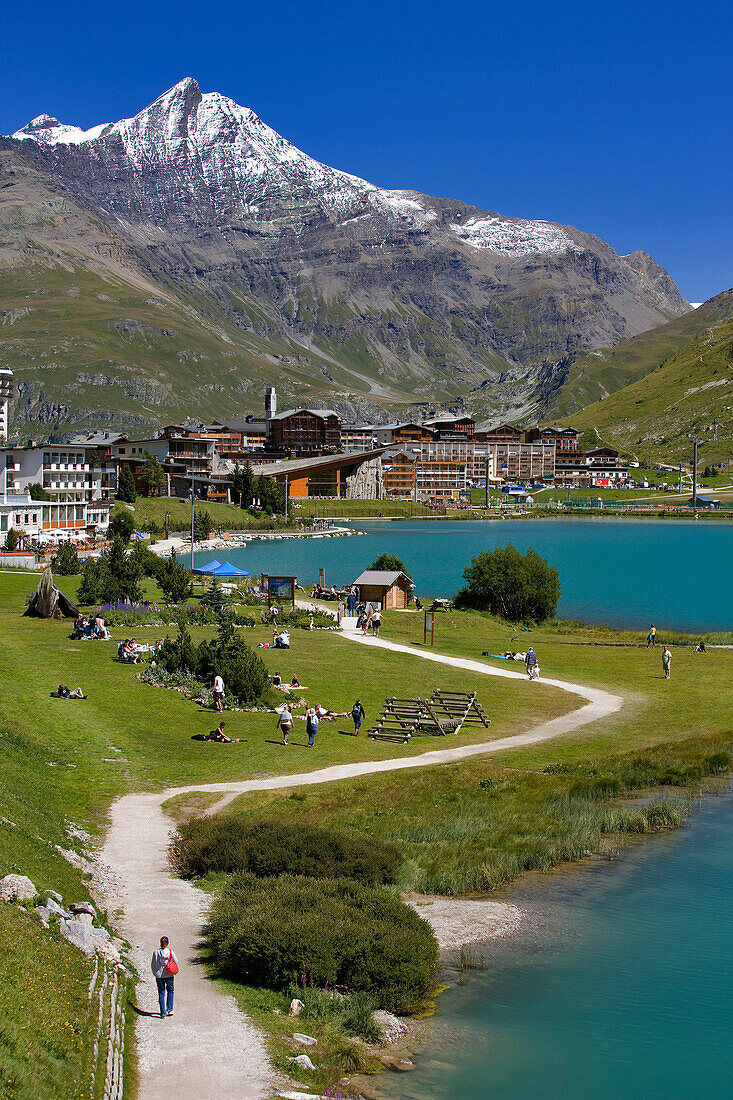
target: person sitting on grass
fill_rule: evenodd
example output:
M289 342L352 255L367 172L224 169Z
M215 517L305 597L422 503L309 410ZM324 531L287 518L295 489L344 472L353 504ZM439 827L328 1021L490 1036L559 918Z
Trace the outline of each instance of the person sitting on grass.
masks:
M225 722L221 720L216 730L210 732L207 740L219 743L239 743L241 739L232 739L224 733Z
M704 641L700 640L694 649L694 653L707 653L706 647Z
M284 629L279 633L273 631L273 640L272 644L274 648L290 648L290 634Z
M272 677L272 682L273 686L278 687L282 686L282 680L280 672L275 672Z
M301 686L298 676L295 673L292 678L290 683L290 687L295 688L300 688Z

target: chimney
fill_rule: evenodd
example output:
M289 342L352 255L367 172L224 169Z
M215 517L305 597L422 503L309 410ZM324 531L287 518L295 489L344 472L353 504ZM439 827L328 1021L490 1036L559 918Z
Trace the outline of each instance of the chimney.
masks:
M266 420L272 419L275 415L277 411L277 400L275 388L269 385L266 389L265 404L265 416Z

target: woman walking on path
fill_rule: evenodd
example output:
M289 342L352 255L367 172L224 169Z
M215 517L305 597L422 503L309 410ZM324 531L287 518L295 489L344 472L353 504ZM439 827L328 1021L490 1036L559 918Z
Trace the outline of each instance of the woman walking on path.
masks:
M671 679L671 662L672 654L667 645L665 645L662 656L662 663L665 679Z
M169 944L168 936L162 936L160 942L160 948L154 951L151 960L151 969L156 980L159 998L161 1019L173 1016L174 989L174 980L179 968L177 959Z
M293 725L293 718L288 704L286 704L278 716L276 728L281 729L283 736L283 744L288 746L290 733Z

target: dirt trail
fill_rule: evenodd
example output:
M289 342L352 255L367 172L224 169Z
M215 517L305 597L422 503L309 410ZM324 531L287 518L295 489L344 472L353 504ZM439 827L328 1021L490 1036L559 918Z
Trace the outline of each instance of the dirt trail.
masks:
M111 807L111 822L103 855L115 884L108 906L122 909L121 930L133 945L134 959L141 975L137 1003L142 1014L157 1012L157 994L149 962L160 935L168 935L182 965L176 984L175 1016L167 1020L144 1014L138 1018L139 1100L153 1100L163 1090L180 1100L198 1100L205 1096L229 1095L234 1100L255 1100L272 1095L280 1081L270 1068L263 1037L230 997L208 980L196 957L207 896L183 880L170 877L165 859L172 824L161 809L162 803L174 795L196 791L221 792L223 797L211 810L220 808L242 793L323 783L351 777L440 764L528 745L565 734L618 711L624 699L601 690L556 680L544 681L587 700L578 709L514 736L475 745L462 745L395 759L336 765L311 772L263 779L179 787L152 794L127 795ZM388 649L485 675L527 680L526 675L515 670L495 668L477 661L450 657L356 634L353 620L344 620L343 640ZM527 691L542 691L542 683L527 683Z

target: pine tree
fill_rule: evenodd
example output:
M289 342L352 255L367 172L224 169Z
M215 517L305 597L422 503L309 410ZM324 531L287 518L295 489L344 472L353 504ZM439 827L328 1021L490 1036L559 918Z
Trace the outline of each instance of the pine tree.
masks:
M174 603L180 603L188 599L192 591L189 572L182 563L178 561L175 551L171 550L170 558L161 563L157 576L158 583L167 601Z
M166 484L166 477L162 466L157 457L151 453L146 451L145 454L145 462L140 475L144 487L145 495L150 496L158 496L165 490Z
M54 574L63 575L78 575L81 571L77 550L73 544L69 542L62 542L58 547L55 555L52 560L52 570Z
M116 495L117 499L126 503L132 503L136 502L137 496L134 479L130 465L127 463L121 463L119 467L118 478L118 485Z

